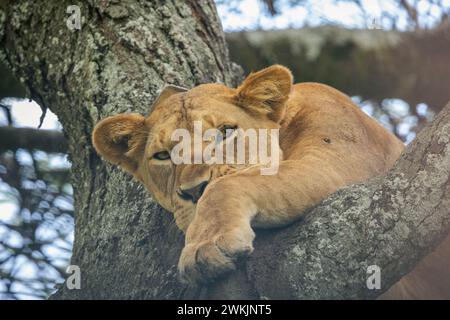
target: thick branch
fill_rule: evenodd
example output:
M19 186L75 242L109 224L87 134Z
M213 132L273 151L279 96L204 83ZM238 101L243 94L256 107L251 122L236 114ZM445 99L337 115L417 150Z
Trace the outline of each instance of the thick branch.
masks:
M55 130L47 130L28 128L20 128L9 126L4 127L0 127L0 150L12 150L14 151L20 148L31 150L39 150L51 153L67 153L67 142L62 132Z
M385 177L371 180L366 183L347 187L335 193L311 210L304 220L282 230L260 233L257 237L255 250L245 268L229 278L212 286L207 296L212 297L254 298L263 297L274 299L313 299L374 298L382 293L417 265L418 261L433 250L450 232L450 102L430 126L423 130ZM381 267L382 281L382 290L369 290L366 285L367 269L371 264Z

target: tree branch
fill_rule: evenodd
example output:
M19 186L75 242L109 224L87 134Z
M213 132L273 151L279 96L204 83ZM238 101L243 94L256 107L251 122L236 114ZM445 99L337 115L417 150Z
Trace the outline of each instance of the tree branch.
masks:
M0 150L12 150L14 151L20 148L31 150L39 150L51 153L67 153L67 142L62 132L55 130L47 130L28 128L20 128L9 126L0 127Z
M209 287L205 297L259 298L264 297L272 299L356 299L375 298L409 272L450 233L450 102L430 126L423 130L385 177L376 178L365 183L347 187L332 195L310 211L304 220L282 230L258 233L256 239L255 250L250 259L239 272ZM382 283L381 290L369 290L366 285L367 269L371 264L381 267Z

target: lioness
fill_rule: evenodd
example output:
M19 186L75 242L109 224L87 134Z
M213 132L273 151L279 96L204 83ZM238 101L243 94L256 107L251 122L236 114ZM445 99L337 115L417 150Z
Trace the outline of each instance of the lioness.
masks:
M174 214L177 225L185 234L186 244L179 261L179 273L186 279L197 282L205 281L233 269L237 258L252 252L253 227L271 228L286 225L301 217L307 209L341 187L385 173L394 163L405 147L402 142L359 109L348 96L326 85L314 83L293 84L291 72L283 66L275 65L248 76L238 88L230 88L222 84L204 84L187 91L168 90L157 101L148 117L137 114L122 114L106 118L97 124L93 133L93 143L98 153L109 162L119 165L141 182L161 205ZM202 121L203 128L234 129L279 129L280 164L276 175L260 175L259 165L205 164L173 164L170 153L175 143L170 136L175 129L183 128L193 132L193 121Z

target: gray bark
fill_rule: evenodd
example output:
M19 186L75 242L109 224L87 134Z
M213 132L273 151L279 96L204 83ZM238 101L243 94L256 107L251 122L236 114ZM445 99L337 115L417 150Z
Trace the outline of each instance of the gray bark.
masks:
M373 297L375 293L364 291L362 278L367 264L377 264L383 268L386 284L394 283L406 272L448 232L449 226L449 108L422 134L387 177L339 191L314 209L307 218L283 230L275 230L258 234L253 255L237 272L207 288L188 287L178 282L176 266L183 243L183 235L177 229L170 214L159 207L140 186L119 169L101 161L92 148L90 137L93 126L100 118L117 113L132 111L146 114L158 90L166 82L191 87L200 83L221 81L231 85L235 84L236 70L229 61L223 34L212 1L161 1L148 2L128 1L124 5L87 1L80 9L84 18L82 30L71 32L66 28L66 1L39 3L25 0L0 8L0 57L27 86L33 98L56 113L61 121L68 139L76 206L76 224L74 249L71 264L80 266L82 277L82 290L69 290L63 285L53 298L134 298L138 299L165 298L278 298Z

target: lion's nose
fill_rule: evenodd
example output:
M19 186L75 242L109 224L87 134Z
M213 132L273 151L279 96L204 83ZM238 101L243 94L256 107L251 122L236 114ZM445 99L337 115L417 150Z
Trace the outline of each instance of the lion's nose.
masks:
M183 187L180 187L178 191L178 195L182 198L186 200L190 200L194 202L196 204L202 195L205 189L208 184L208 181L204 181L199 184L193 187L184 189Z

